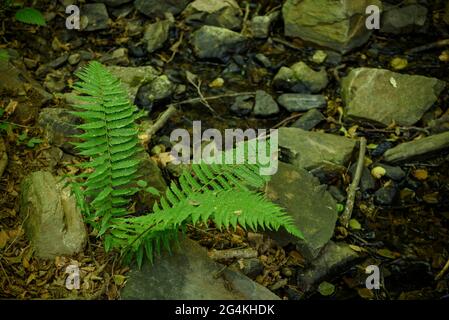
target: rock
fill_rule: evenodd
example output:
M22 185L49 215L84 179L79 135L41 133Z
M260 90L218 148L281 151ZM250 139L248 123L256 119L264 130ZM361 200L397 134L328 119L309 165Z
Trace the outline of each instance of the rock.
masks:
M391 205L393 202L397 193L397 189L393 187L382 187L375 192L374 196L374 200L377 204L382 205Z
M423 115L437 100L439 95L445 87L445 82L432 78L416 75L409 75L396 73L385 69L365 68L358 68L351 71L348 76L342 79L342 95L346 108L346 116L353 118L376 122L387 126L393 122L402 126L410 126L416 123Z
M254 109L253 112L256 116L271 116L276 114L279 112L279 108L275 100L269 94L264 91L260 90L257 90L256 92Z
M331 185L328 187L328 191L337 202L341 203L345 201L346 200L346 196L344 192L339 188L337 186Z
M302 93L318 93L326 87L328 83L328 78L325 69L321 69L320 71L315 71L307 65L303 61L296 63L289 68L285 67L281 67L280 69L273 79L273 86L280 90Z
M142 159L140 164L139 171L142 175L138 178L148 183L147 185L155 188L162 194L164 194L167 187L167 185L163 177L162 173L157 164L154 160L150 158L148 154L145 154ZM138 194L139 201L137 203L138 207L137 210L143 212L147 212L150 210L152 210L154 202L160 198L156 196L144 191L140 191Z
M130 2L133 0L97 0L98 2L106 4L108 6L113 7L117 7Z
M282 94L277 99L278 103L290 112L296 112L307 111L313 109L322 108L326 106L326 98L322 95L300 94Z
M386 177L394 180L399 181L405 178L406 177L406 173L399 167L391 166L384 164L376 164L372 166L374 167L377 166L382 167L386 171L385 175Z
M311 59L311 61L312 61L317 64L321 64L325 62L328 57L328 55L325 51L321 50L317 50L313 55Z
M60 70L56 70L47 74L44 81L44 86L49 92L54 93L55 93L63 91L66 85L66 73Z
M186 24L195 24L208 25L225 28L233 30L239 30L241 26L243 17L242 11L236 0L195 0L188 5L182 14L185 18Z
M255 60L259 63L264 67L267 68L271 68L272 65L271 62L268 57L267 57L263 54L259 53L255 55Z
M39 115L38 122L39 126L43 128L45 132L45 135L49 143L62 149L69 154L75 155L77 152L75 148L70 142L77 142L78 140L71 136L83 133L82 130L77 129L75 126L82 123L81 119L71 114L68 110L60 108L43 108Z
M48 172L42 171L32 173L25 178L21 184L20 207L20 214L24 222L26 234L35 250L36 257L50 259L60 255L71 255L82 251L87 241L87 235L83 220L81 213L76 205L76 201L68 188L63 189L64 181L60 182Z
M310 130L320 123L321 121L325 120L325 118L321 113L321 112L316 109L312 109L308 111L292 124L292 127L299 128L306 131Z
M268 183L266 190L266 194L269 199L282 206L292 217L296 226L304 234L304 240L302 240L290 235L283 229L276 232L270 232L270 236L277 241L279 245L284 246L290 243L294 243L302 255L309 260L314 259L331 238L333 234L337 217L336 208L336 203L332 196L320 185L318 180L305 170L279 161L278 171Z
M128 3L119 7L111 8L110 12L112 16L116 18L117 19L122 19L126 17L134 11L134 6L132 3Z
M287 0L284 4L282 10L284 21L284 30L285 36L292 37L298 37L304 40L345 53L367 42L372 32L366 28L365 22L366 20L365 10L370 5L376 5L380 8L382 8L381 2L377 0L305 0L301 1L295 0Z
M140 87L136 95L135 104L140 107L151 111L153 104L159 101L162 101L170 97L173 93L175 88L174 84L170 81L166 75L162 75L157 77L151 82Z
M203 26L192 34L191 42L195 53L199 58L214 58L226 61L229 54L241 52L246 47L246 38L240 34L230 30L212 26Z
M367 169L369 168L363 167L362 172L362 173L359 184L360 190L363 192L374 190L376 185L374 180L371 174L370 170ZM348 171L351 173L352 182L353 180L355 175L357 164L358 163L353 163Z
M360 259L359 255L346 244L344 243L335 243L331 240L323 250L321 254L314 260L308 268L303 271L298 272L297 277L297 282L300 289L305 292L309 292L323 280L328 279L347 269L356 263Z
M260 260L257 258L251 258L247 259L241 259L238 261L232 264L229 268L233 270L238 271L249 277L254 279L255 277L263 272L264 267Z
M250 25L250 29L253 37L256 38L260 39L267 38L269 35L270 29L272 22L276 20L277 19L279 15L279 11L276 11L271 14L264 16L254 16L251 20Z
M5 144L2 137L0 137L0 178L2 177L3 173L5 170L8 163L8 158Z
M209 258L205 249L192 240L186 239L180 244L181 248L170 255L164 251L161 257L156 259L154 264L144 263L141 270L134 268L130 271L128 280L121 293L122 299L169 300L238 300L242 299L249 300L278 300L279 298L268 290L240 273L229 269Z
M169 36L169 30L172 24L170 20L163 20L148 25L145 27L144 32L143 40L146 44L147 53L151 53L162 47L167 40Z
M70 65L75 65L79 63L81 59L81 55L78 53L73 53L75 54L71 54L68 58L68 61Z
M139 88L143 85L151 82L159 76L159 72L151 66L133 67L107 66L107 68L112 74L120 79L122 84L127 91L129 95L130 101L134 102Z
M426 27L428 11L427 7L417 4L412 4L399 7L396 5L389 5L385 4L383 13L382 14L381 27L380 31L385 33L400 34L426 31Z
M415 159L419 157L426 157L434 155L434 154L443 150L449 148L449 132L446 132L434 135L433 135L417 140L403 143L393 148L386 151L384 155L384 162L394 163L409 160Z
M231 106L230 111L235 114L239 116L244 116L248 115L252 112L254 105L253 96L239 96L235 98L235 103Z
M81 7L81 11L82 15L80 20L81 30L86 31L94 31L108 29L109 25L108 26L109 16L106 7L104 3L91 3L89 4L85 4Z
M302 130L298 128L287 128L283 127L279 129L279 146L281 150L281 156L287 160L286 162L290 163L299 168L303 168L307 170L313 169L325 164L344 165L349 161L357 142L350 139L340 136L318 132L311 132Z
M371 153L371 154L373 157L377 157L382 155L389 149L393 147L393 145L392 143L388 141L384 141L377 145L377 146Z
M128 50L127 48L119 48L109 53L107 53L101 57L100 61L103 63L108 63L106 64L125 66L129 65Z
M68 58L68 54L66 53L65 53L60 56L47 64L51 68L55 68L55 69L60 67L66 62Z
M164 13L168 12L175 15L181 12L191 0L166 0L162 1L156 0L136 0L134 3L135 8L140 12L145 15L151 18L158 16L160 17L164 15Z

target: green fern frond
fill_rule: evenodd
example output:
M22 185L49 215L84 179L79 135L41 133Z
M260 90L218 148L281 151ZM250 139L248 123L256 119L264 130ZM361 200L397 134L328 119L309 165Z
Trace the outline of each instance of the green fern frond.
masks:
M18 10L15 15L15 19L18 21L23 23L36 25L40 26L44 26L46 25L46 21L44 17L41 12L33 8L29 7L25 8L23 8Z
M127 93L121 85L119 80L115 77L103 66L99 63L94 61L76 75L83 81L75 83L74 87L76 92L84 96L77 96L80 102L89 101L90 104L81 104L73 106L80 111L72 112L85 121L77 127L85 132L77 137L85 141L78 143L74 143L80 154L92 158L90 162L83 164L82 167L93 169L92 173L87 175L87 179L81 184L85 196L93 199L90 204L93 208L93 214L87 217L92 224L100 231L100 235L106 231L111 218L127 215L124 209L129 202L130 197L138 190L132 186L138 176L138 169L139 163L138 154L141 150L137 135L137 126L134 121L139 117L138 109L129 102Z

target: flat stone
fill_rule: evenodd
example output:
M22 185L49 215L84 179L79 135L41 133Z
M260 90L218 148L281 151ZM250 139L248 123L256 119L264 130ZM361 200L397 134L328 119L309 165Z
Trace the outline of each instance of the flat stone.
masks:
M281 156L288 162L299 168L303 168L309 170L319 167L326 164L341 165L346 165L352 155L356 142L350 139L341 136L318 132L311 132L296 128L287 128L283 127L279 129L279 146L281 149Z
M275 100L269 94L264 91L260 90L257 90L256 93L255 99L255 103L253 113L258 116L269 116L277 114L279 112L279 108Z
M301 61L289 67L281 67L273 79L273 86L277 89L285 91L300 93L318 93L328 85L328 79L326 71L323 67L320 71L316 71L308 66L306 63Z
M439 95L445 87L445 82L437 79L416 75L411 75L396 73L385 69L365 68L358 68L351 71L348 76L342 79L342 94L343 100L346 106L346 116L351 118L364 120L382 124L387 126L393 122L402 126L411 126L421 119L423 115L437 100Z
M143 40L146 44L147 53L151 53L162 47L167 40L169 36L169 31L172 24L169 20L163 20L148 25L145 27L144 32Z
M292 127L299 128L306 131L310 130L320 123L321 121L325 120L325 117L323 116L321 112L316 109L312 109L308 111L292 124Z
M301 1L295 0L287 0L283 6L282 11L284 22L284 32L286 37L298 37L304 40L345 53L367 42L372 32L373 31L367 29L365 23L366 19L365 10L370 5L376 5L382 9L382 3L377 0L305 0Z
M304 234L304 241L288 234L284 229L269 233L271 237L275 240L282 246L293 243L305 258L310 260L314 259L331 238L333 234L337 217L336 206L336 202L324 186L319 183L318 179L305 170L279 161L278 171L268 183L266 190L266 194L269 199L283 207L291 215L296 226Z
M239 116L244 116L248 115L252 112L254 105L254 97L252 96L239 96L235 98L235 102L233 104L230 109L231 112Z
M0 137L0 178L1 178L6 167L8 163L8 158L5 145L2 137Z
M109 66L107 68L112 74L120 79L122 84L127 91L129 95L130 101L134 102L139 88L143 85L151 82L159 76L159 72L151 66L133 67Z
M446 132L438 134L429 136L418 140L407 142L400 144L393 148L388 150L384 154L384 161L387 162L393 163L410 160L413 160L417 158L424 158L435 155L437 153L445 149L449 148L449 132Z
M164 14L168 12L175 15L183 11L184 9L191 0L166 0L162 1L156 0L136 0L134 3L135 8L140 12L148 17L153 18L156 16L160 17L164 16Z
M227 60L229 54L237 53L241 52L245 48L246 38L239 33L223 28L212 26L203 26L192 34L191 41L195 54L200 58L212 58L219 59L223 61Z
M68 110L60 108L43 108L39 114L38 121L39 126L43 128L47 139L49 143L62 149L66 152L73 155L78 154L71 142L78 142L80 141L72 136L82 134L82 130L77 129L76 126L82 123L82 119L71 114Z
M300 289L304 292L308 292L318 285L322 280L331 278L339 273L344 271L356 263L361 257L345 243L337 243L330 241L322 251L322 253L313 261L311 263L309 267L302 271L298 272L297 277L297 282Z
M207 251L194 241L186 239L180 244L181 248L170 255L164 252L160 258L156 258L154 264L144 263L141 270L133 267L129 274L129 278L124 288L121 292L121 298L127 300L131 299L160 300L238 300L242 299L249 300L280 300L277 296L264 287L253 281L239 272L231 270L212 260L207 256Z
M182 14L185 18L186 24L199 24L208 25L225 28L232 30L238 30L241 26L243 18L243 14L238 3L234 0L195 0L188 5Z
M282 94L277 99L278 103L290 112L296 112L307 111L313 109L322 108L326 106L326 100L323 95L301 94Z
M34 249L37 257L47 259L51 259L60 255L71 255L82 251L87 241L87 234L82 215L77 206L75 198L68 187L63 189L64 181L59 182L51 173L43 171L37 171L25 177L21 185L20 206L20 214L24 222L25 231Z
M396 5L385 5L384 10L382 14L381 27L380 31L384 33L400 34L418 32L424 32L426 28L427 18L428 14L428 10L425 6L417 4L412 4L401 7L397 7Z
M95 31L107 29L108 27L109 16L105 4L101 3L91 3L89 4L84 4L81 9L82 14L80 19L81 29L85 31Z

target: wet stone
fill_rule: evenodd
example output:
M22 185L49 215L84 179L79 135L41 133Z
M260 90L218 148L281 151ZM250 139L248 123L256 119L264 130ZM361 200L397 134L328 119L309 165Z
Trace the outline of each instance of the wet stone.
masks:
M255 103L253 113L258 116L271 116L276 114L279 112L279 108L275 100L269 94L264 91L260 90L258 90L257 92L256 90Z
M321 112L316 109L312 109L308 111L292 124L292 127L299 128L308 131L315 127L317 125L326 118L323 116Z
M315 109L322 108L326 106L326 98L322 95L300 94L281 94L277 100L279 104L290 112L296 112L307 111L311 109Z

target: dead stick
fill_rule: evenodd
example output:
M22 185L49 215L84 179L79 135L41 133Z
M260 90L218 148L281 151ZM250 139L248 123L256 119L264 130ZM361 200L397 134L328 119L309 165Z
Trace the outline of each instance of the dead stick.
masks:
M232 93L214 96L206 97L194 98L174 103L168 105L168 107L162 114L158 119L155 124L151 126L148 130L146 130L143 136L141 136L142 142L145 146L148 143L153 135L164 126L167 121L178 111L177 107L185 104L189 104L201 102L205 100L207 101L211 100L215 100L223 98L234 97L246 95L255 95L255 92L240 92L236 93Z
M449 258L448 260L443 268L438 274L435 278L436 281L440 280L444 275L449 268Z
M340 222L343 226L347 227L352 214L353 209L355 200L356 194L361 177L363 171L362 171L364 164L364 160L366 149L366 139L363 137L360 138L359 155L355 175L353 180L349 188L345 209L343 213L340 218Z
M213 260L219 261L220 260L237 259L241 259L256 258L258 254L257 250L256 250L252 248L246 248L242 249L231 249L219 250L213 249L208 252L208 256Z
M428 50L441 47L448 46L449 46L449 39L443 39L445 40L440 40L432 43L416 47L406 51L406 54L413 54Z

